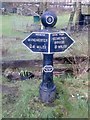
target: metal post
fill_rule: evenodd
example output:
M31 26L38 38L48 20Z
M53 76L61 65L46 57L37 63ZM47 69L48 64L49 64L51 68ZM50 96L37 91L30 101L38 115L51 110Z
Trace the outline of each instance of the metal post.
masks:
M40 86L40 98L42 102L47 102L45 103L52 102L53 102L55 98L56 88L56 87L53 82L53 54L43 54L43 68L42 72L43 74L43 78L42 82Z
M53 28L55 25L57 21L57 17L54 13L50 11L46 11L41 17L41 21L43 25L46 28L42 30L37 32L32 32L23 42L26 46L34 52L42 52L43 54L43 66L42 73L43 75L42 79L43 79L40 85L39 92L41 101L46 103L53 102L55 99L56 91L56 87L53 82L53 54L56 52L63 52L69 48L67 47L70 47L75 41L65 32L61 32L53 29Z

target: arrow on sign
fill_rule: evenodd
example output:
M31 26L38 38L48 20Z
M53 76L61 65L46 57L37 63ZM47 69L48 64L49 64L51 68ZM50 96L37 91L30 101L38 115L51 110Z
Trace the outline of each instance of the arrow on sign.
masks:
M50 52L64 52L70 47L74 44L75 41L65 32L55 32L57 33L53 33L50 35L51 41L51 47L50 45L51 49L50 47Z
M34 52L48 52L48 33L40 32L32 32L28 37L23 40L24 45L28 48Z
M28 37L23 40L24 45L28 48L34 52L42 52L48 54L56 52L63 52L65 51L74 44L75 41L65 32L32 32Z

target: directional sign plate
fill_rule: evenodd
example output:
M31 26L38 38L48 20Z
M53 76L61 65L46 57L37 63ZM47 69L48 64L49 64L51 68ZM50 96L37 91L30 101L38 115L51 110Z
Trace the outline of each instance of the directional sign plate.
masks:
M57 33L52 33L50 36L51 42L51 46L50 50L51 54L53 52L63 52L67 50L72 44L73 46L73 44L75 41L65 32L55 32Z
M56 52L63 52L65 51L74 44L75 41L65 32L32 32L28 37L23 40L24 45L34 52L40 52L48 54Z
M23 40L24 45L34 52L48 52L48 33L40 32L32 32L28 37Z

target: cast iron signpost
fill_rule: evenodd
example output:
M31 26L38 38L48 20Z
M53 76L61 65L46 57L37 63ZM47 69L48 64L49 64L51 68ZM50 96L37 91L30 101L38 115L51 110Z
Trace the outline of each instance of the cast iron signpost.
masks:
M57 20L57 16L52 12L47 11L47 12L44 13L41 17L42 24L46 28L38 32L32 32L28 37L23 40L23 43L26 47L34 52L42 52L43 54L43 66L42 70L43 74L43 79L40 85L39 94L40 92L40 98L42 101L43 102L47 102L45 103L51 102L55 99L56 87L53 81L53 69L54 71L53 64L53 54L56 52L65 52L69 47L73 45L75 41L65 32L64 31L60 31L54 30L52 29L55 24L56 24Z

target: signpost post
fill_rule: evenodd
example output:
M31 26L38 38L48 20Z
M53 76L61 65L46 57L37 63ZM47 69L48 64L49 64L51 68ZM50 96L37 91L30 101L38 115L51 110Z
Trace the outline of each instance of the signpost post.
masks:
M32 32L28 37L23 40L23 43L26 47L34 52L42 52L43 54L43 66L42 71L43 75L42 79L43 79L40 85L39 94L40 92L40 97L41 101L46 103L51 102L53 102L55 99L56 91L56 87L53 81L53 69L54 71L53 64L53 54L56 52L65 52L69 47L73 45L75 41L65 32L61 31L54 30L52 29L55 24L56 24L57 20L57 16L52 12L46 11L48 12L45 12L41 17L41 19L43 26L46 28L38 32Z

